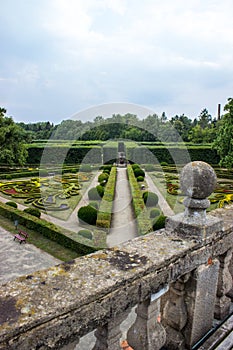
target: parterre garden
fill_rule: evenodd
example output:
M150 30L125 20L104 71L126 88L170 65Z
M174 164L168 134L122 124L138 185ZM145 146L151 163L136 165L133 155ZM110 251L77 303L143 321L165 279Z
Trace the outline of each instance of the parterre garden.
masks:
M19 180L0 182L0 193L6 197L12 197L10 199L27 206L30 205L42 211L49 212L54 216L56 212L67 212L62 215L59 213L59 218L65 219L69 216L71 211L75 208L81 198L82 194L92 178L94 174L90 173L86 173L81 172L74 174L69 174L57 175L50 177L39 178L37 177L25 180Z
M154 168L154 170L150 172L150 176L155 184L166 199L168 203L176 214L184 210L184 207L182 203L184 198L180 190L178 169L174 166L163 165L163 173L161 170ZM218 180L216 188L209 198L211 204L207 211L210 211L217 208L221 208L229 204L233 204L233 172L229 170L218 168L220 167L213 166L215 170Z

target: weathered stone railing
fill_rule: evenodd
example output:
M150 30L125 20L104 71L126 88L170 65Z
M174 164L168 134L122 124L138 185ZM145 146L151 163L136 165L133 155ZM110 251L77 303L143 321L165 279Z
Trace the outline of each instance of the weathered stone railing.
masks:
M233 234L233 208L216 210L212 216L205 216L206 202L205 198L214 187L214 177L206 163L193 162L190 168L186 168L181 178L181 184L187 196L185 214L169 218L166 228L125 243L113 249L107 249L27 276L21 277L0 287L0 350L59 349L64 345L79 342L79 338L96 328L96 343L93 350L120 349L121 332L119 326L126 317L132 306L137 305L137 317L135 322L130 328L127 335L128 342L134 350L159 349L165 344L168 349L190 349L212 326L214 316L220 319L229 314L230 302L229 295L232 287L232 277L229 271L229 264L232 256ZM190 171L195 171L190 177L188 186L185 179ZM204 183L201 194L200 183Z

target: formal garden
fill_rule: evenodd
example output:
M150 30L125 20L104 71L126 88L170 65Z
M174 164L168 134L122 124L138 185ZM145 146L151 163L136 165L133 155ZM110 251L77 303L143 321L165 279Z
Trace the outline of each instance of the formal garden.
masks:
M80 172L73 174L54 175L47 177L37 177L24 180L5 181L0 182L0 191L1 195L7 198L10 197L12 202L14 202L28 206L29 205L34 207L42 211L47 212L64 220L68 218L70 214L77 205L93 177L93 174L88 172ZM61 212L58 214L55 212Z
M154 183L166 199L168 203L174 211L176 213L182 212L184 207L182 203L184 198L180 190L179 181L179 173L178 175L179 168L163 163L162 169L163 171L161 173L161 169L157 169L150 166L151 172L150 170L149 174ZM209 198L211 204L207 211L213 210L217 208L221 208L233 203L233 172L230 170L224 169L214 165L213 166L218 179L216 188Z

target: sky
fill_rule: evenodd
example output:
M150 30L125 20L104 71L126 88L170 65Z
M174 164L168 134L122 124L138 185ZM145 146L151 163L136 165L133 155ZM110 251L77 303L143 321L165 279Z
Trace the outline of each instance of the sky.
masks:
M7 114L12 116L15 121L34 122L48 120L56 124L75 115L80 115L83 121L92 120L97 116L93 114L93 106L110 105L107 112L114 114L118 103L126 108L120 112L131 113L130 106L138 106L139 114L145 108L153 111L159 115L165 112L168 118L185 113L190 118L196 118L205 107L213 117L217 115L217 107L219 103L224 107L228 98L233 96L233 0L162 0L5 0L0 0L1 7L0 16L0 107L7 108ZM92 113L78 113L88 110ZM97 113L102 110L98 106Z

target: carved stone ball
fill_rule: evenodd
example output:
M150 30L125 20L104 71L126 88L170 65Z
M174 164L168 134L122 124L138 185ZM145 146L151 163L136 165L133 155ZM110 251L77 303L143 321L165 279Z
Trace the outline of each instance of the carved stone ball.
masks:
M195 161L189 163L185 165L181 172L180 177L180 185L182 193L190 198L201 199L207 198L214 190L216 186L217 182L217 177L213 168L208 164L204 162L200 161Z

